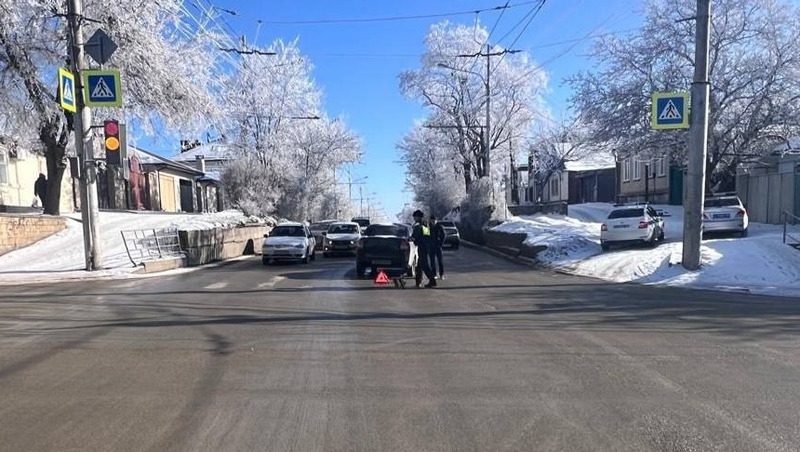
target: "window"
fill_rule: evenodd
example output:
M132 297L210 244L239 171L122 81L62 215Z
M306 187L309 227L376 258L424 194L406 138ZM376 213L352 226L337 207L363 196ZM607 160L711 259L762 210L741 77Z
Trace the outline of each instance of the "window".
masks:
M656 167L656 174L658 177L662 177L666 175L666 159L664 158L658 158L655 163Z
M629 208L627 209L620 209L614 210L609 214L608 219L628 218L632 218L641 217L644 215L644 209L640 208Z
M0 151L0 184L8 184L8 154L4 151Z
M359 232L359 226L356 224L332 224L328 230L328 233L333 234L355 234Z
M560 175L561 174L556 174L551 178L550 185L550 196L551 200L559 197Z
M279 237L283 236L288 237L305 237L306 233L305 228L301 226L277 226L271 231L270 236Z
M623 160L622 168L623 176L623 181L628 182L626 181L630 181L631 175L631 167L630 169L631 162L631 158L627 158Z
M633 179L636 180L640 180L641 178L641 171L643 163L643 162L638 161L634 161L633 164Z

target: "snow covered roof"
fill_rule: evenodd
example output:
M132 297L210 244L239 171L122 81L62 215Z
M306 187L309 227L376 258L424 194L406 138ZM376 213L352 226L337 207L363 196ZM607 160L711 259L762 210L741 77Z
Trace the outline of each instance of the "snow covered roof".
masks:
M168 167L181 171L196 175L203 175L203 173L195 168L158 155L140 148L135 147L131 147L131 153L135 154L139 159L140 164L145 165L152 165Z
M593 152L577 160L565 162L565 171L590 171L604 169L615 168L616 164L614 156L610 153L601 151Z
M222 143L207 143L174 156L171 159L178 162L194 162L197 156L201 156L206 160L227 160L231 158L233 149L230 145Z

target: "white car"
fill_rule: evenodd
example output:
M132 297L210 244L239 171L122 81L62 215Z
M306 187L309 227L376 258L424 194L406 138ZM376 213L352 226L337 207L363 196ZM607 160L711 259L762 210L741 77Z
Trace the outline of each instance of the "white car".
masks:
M612 244L645 243L655 246L657 242L664 240L664 220L652 207L645 205L636 205L615 208L609 215L606 221L601 227L601 248L606 252Z
M749 223L749 219L746 210L741 201L737 196L718 196L708 198L704 201L703 218L702 224L703 232L737 232L743 237L747 236Z
M294 223L288 222L277 225L270 233L266 235L262 247L262 262L265 266L274 261L283 260L298 260L305 264L315 259L315 248L316 242L314 237L309 230L307 226L301 223Z
M334 222L328 227L327 231L323 233L324 237L323 244L323 254L326 258L336 254L346 254L355 255L358 243L361 238L360 225L354 222Z

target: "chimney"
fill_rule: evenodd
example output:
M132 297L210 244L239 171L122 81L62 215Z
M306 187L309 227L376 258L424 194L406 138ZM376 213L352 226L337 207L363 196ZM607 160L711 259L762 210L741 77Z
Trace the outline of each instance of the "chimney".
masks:
M206 172L206 168L204 156L202 155L196 155L195 158L196 168L200 171L204 173Z

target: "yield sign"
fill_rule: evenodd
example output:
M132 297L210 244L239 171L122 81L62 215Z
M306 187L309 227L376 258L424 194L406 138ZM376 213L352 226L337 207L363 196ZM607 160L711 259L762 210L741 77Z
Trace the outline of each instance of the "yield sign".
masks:
M389 284L390 280L386 273L382 270L378 273L378 274L375 280L375 284Z

